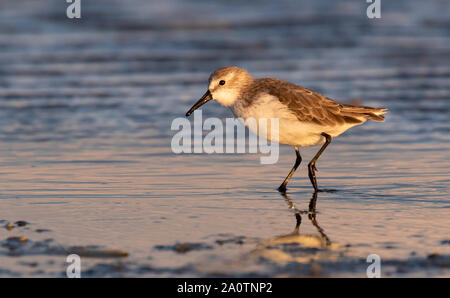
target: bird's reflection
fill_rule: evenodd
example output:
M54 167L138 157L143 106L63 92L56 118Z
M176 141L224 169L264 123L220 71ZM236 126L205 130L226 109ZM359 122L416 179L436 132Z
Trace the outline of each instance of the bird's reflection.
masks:
M299 235L300 233L300 226L302 222L302 215L307 215L308 218L319 233L322 240L325 244L325 246L330 246L331 242L329 238L326 234L324 230L319 224L317 218L316 204L318 195L318 192L314 192L310 200L308 210L299 210L295 205L293 201L290 196L286 193L281 194L287 202L289 209L293 210L296 218L296 223L294 231L286 236Z
M310 268L306 274L315 275L320 275L320 268L309 265L316 260L321 261L332 261L338 259L339 249L338 244L332 243L322 227L318 223L318 215L316 208L318 193L315 192L309 202L309 207L305 210L298 209L289 195L285 193L281 194L287 203L289 207L294 213L296 220L295 229L292 233L277 236L262 240L250 254L260 260L268 261L272 264L279 264L279 265L296 263L297 264L308 264L303 268ZM302 225L302 219L306 217L310 220L313 226L317 229L318 233L310 234L299 232Z

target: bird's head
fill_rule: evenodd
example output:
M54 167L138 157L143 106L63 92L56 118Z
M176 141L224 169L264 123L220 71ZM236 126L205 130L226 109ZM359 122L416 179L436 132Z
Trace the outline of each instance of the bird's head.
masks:
M209 79L209 84L207 92L199 99L186 114L186 116L191 115L194 111L207 102L211 100L215 100L225 106L231 106L239 97L243 89L244 88L254 82L252 76L244 69L233 66L229 66L218 69L212 73Z

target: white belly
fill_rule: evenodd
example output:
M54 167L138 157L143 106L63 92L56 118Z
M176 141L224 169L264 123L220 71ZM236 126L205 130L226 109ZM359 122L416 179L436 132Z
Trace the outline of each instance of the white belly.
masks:
M266 118L268 123L273 118L278 118L279 127L278 140L268 133L268 139L284 144L295 146L312 146L322 143L326 140L322 135L323 131L333 137L340 134L350 127L326 127L311 123L301 122L286 106L281 103L273 96L265 94L249 106L244 108L242 104L238 99L232 107L232 110L235 116L244 119L244 121L253 118L258 125L257 130L247 125L252 132L260 135L261 128L259 127L260 119Z

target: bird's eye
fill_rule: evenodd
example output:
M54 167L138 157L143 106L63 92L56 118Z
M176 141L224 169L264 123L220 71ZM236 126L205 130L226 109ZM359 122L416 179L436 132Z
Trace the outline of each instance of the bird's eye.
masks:
M224 79L223 81L222 79L219 83L219 85L224 85L225 83Z

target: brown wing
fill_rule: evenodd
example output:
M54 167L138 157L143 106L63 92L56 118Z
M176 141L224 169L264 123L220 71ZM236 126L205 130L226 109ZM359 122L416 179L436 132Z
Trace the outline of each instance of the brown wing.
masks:
M346 123L362 123L364 121L350 115L341 114L344 108L344 106L328 98L303 87L277 79L270 78L266 79L261 79L260 86L265 86L266 92L276 97L290 109L300 121L314 123L320 125L333 126Z

